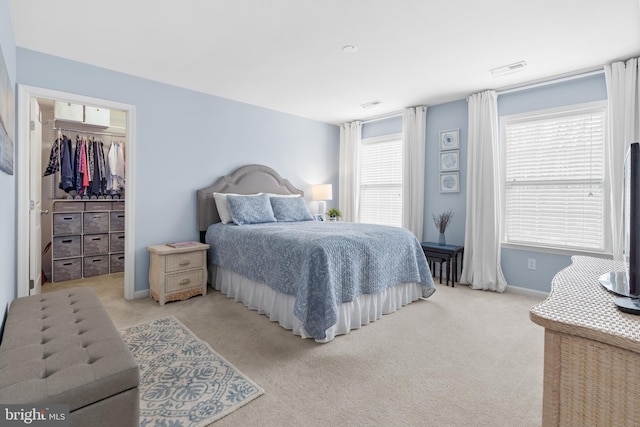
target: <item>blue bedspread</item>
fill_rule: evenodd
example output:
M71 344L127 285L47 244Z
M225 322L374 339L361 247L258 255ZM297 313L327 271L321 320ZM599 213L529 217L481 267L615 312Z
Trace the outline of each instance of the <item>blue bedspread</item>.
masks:
M394 285L414 282L422 284L422 297L429 297L435 290L431 274L420 244L410 231L396 227L342 222L323 223L312 221L287 223L271 223L236 226L218 223L210 226L206 234L206 243L210 244L209 257L210 262L240 274L252 280L266 284L276 291L296 297L294 315L303 322L306 331L316 339L324 339L326 329L335 324L338 318L338 304L352 301L360 295L378 293Z

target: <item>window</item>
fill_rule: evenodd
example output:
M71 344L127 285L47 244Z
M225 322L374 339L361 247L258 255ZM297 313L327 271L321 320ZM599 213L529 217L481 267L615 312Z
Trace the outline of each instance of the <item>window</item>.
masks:
M382 137L363 139L360 152L360 179L359 222L381 224L402 227L402 166L403 162L402 149L402 134L395 134Z
M511 243L558 248L591 251L605 251L605 227L604 158L605 104L588 104L556 110L502 118L502 132L504 152L505 226L505 243Z

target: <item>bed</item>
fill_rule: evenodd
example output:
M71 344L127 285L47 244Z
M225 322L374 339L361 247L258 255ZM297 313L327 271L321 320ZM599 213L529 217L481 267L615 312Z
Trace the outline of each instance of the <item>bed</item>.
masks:
M345 334L395 311L412 302L432 295L436 288L419 241L408 231L397 227L341 222L315 222L306 205L302 192L272 169L263 165L246 165L225 176L220 177L211 186L197 190L197 211L201 242L209 243L208 260L209 283L217 290L278 322L283 327L304 338L311 338L318 342L328 342L338 335Z

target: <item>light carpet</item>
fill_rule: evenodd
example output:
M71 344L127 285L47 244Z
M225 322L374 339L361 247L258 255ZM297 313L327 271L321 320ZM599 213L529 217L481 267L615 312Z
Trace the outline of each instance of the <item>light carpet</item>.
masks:
M139 364L140 372L140 426L174 426L195 427L206 426L236 410L263 394L264 390L234 367L172 316L140 324L120 331L123 338Z

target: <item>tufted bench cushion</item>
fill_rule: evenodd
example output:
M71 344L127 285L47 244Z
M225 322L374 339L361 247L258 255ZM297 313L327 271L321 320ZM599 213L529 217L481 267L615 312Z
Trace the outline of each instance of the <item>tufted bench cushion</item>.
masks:
M137 364L94 291L90 288L75 288L15 299L9 308L0 347L0 402L24 404L52 403L69 404L71 425L113 425L114 420L120 425L138 425L138 391L139 377ZM109 420L105 417L118 417Z

